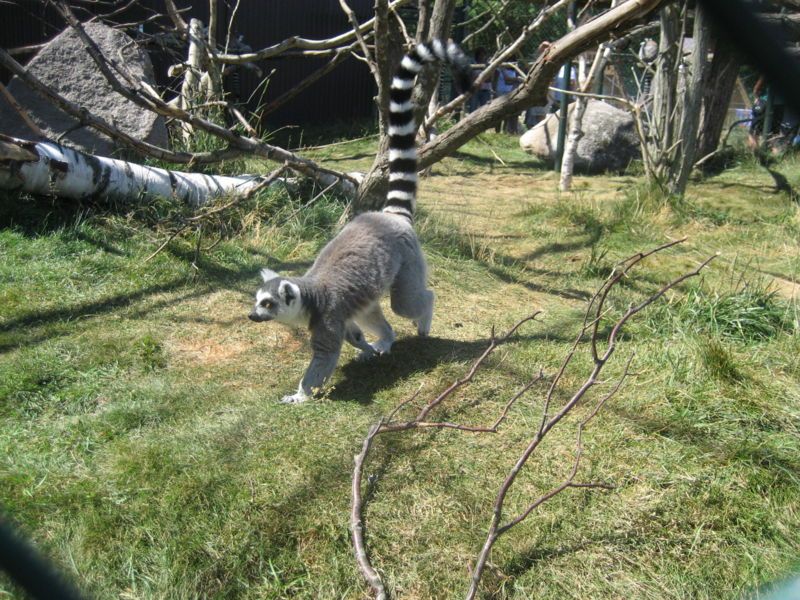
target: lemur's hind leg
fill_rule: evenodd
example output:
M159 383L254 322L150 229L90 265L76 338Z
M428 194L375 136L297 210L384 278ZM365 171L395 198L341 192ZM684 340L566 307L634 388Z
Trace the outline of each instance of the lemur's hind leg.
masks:
M371 344L371 348L378 354L384 354L389 352L395 340L395 335L391 326L386 320L383 314L379 304L375 304L357 316L354 320L362 329L377 337L377 341Z
M429 335L431 328L435 296L432 290L421 288L417 288L413 290L406 288L393 288L391 297L392 307L394 312L401 316L411 319L417 327L418 335L425 337Z
M366 360L375 356L376 350L366 340L362 331L356 323L351 321L346 324L345 335L345 340L350 344L361 351L358 357L358 360Z
M394 282L391 289L391 307L396 314L412 320L417 327L418 334L423 337L429 334L431 326L435 296L431 290L427 289L424 259L420 255L415 263L401 270Z

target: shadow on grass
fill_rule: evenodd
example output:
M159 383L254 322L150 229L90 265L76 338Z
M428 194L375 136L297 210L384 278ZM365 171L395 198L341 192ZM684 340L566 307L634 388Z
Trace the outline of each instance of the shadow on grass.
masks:
M543 169L547 167L541 160L531 156L526 158L512 159L507 158L502 161L506 164L501 163L495 156L481 156L461 151L457 151L450 156L464 162L480 166L496 167L500 166L508 168L517 167L515 168L538 169Z
M543 245L522 257L522 260L532 261L546 255L568 252L589 248L595 245L602 237L602 228L591 228L586 237L567 242L553 242Z
M598 241L600 234L596 237L592 235L574 242L548 244L526 256L518 258L497 252L492 254L491 262L477 256L468 237L458 233L452 233L445 239L437 239L435 234L425 241L445 255L452 252L483 267L487 272L504 282L523 286L531 291L556 296L564 299L586 301L592 294L584 290L569 288L561 289L535 282L525 275L541 275L562 280L567 278L567 274L547 269L538 269L525 264L530 260L540 258L545 255L577 250L590 247ZM518 275L513 271L522 271Z
M793 201L797 202L798 197L798 193L789 182L788 178L777 170L766 167L766 169L773 179L775 183L775 189L774 193L778 193L782 192L788 194Z
M8 228L23 234L28 237L35 237L72 226L83 217L90 213L96 212L92 204L73 200L49 197L34 197L12 191L0 191L0 229Z
M572 288L563 288L561 289L533 282L529 278L517 276L507 270L486 265L487 271L497 278L506 283L510 283L520 285L531 291L556 296L566 300L587 301L593 294L584 290ZM547 271L543 273L551 277L556 277L562 279L566 278L566 275L555 271ZM526 267L526 271L533 271Z
M489 338L470 340L457 340L435 337L422 338L414 336L397 340L393 346L391 353L368 361L352 360L346 363L340 363L336 380L333 389L328 393L331 399L337 401L353 401L363 404L371 404L375 394L382 390L394 387L398 382L416 373L429 371L438 366L449 363L462 362L472 364L489 345ZM562 338L548 329L536 333L512 336L507 343L528 343L546 340L572 341L571 338ZM491 361L486 368L491 369Z
M751 190L766 193L776 193L777 190L768 185L754 184L749 184L738 182L715 182L713 183L722 189L738 188L747 190Z
M389 355L380 356L368 361L360 361L354 360L340 365L339 378L329 395L331 399L341 401L355 401L361 404L370 404L375 394L381 390L393 387L397 382L406 378L415 373L428 371L443 363L467 360L478 356L488 345L488 340L483 339L479 340L461 341L434 337L410 337L400 339L395 342Z
M95 301L83 303L67 307L59 307L47 310L31 312L23 316L8 320L0 325L0 333L12 333L11 339L0 342L0 353L24 345L39 343L51 337L57 337L63 334L47 331L48 326L61 322L67 323L108 313L124 307L153 295L170 292L184 287L186 283L184 279L180 279L160 284L153 285L134 292L125 292Z
M166 298L137 309L130 313L130 317L142 317L167 307L201 297L210 293L220 286L249 295L254 292L261 281L257 268L245 267L234 269L215 262L201 255L196 264L200 275L205 279L201 282L192 282L189 278L181 276L166 282L155 284L134 291L121 291L101 299L43 310L35 311L8 320L0 324L0 354L19 347L36 344L69 334L58 325L74 328L75 322L91 319L131 307L152 297L186 290L183 294ZM305 262L282 263L270 261L273 268L288 272L302 269L311 263ZM168 248L168 252L186 264L191 264L193 253L175 248ZM244 319L250 308L249 303L243 302L240 311Z

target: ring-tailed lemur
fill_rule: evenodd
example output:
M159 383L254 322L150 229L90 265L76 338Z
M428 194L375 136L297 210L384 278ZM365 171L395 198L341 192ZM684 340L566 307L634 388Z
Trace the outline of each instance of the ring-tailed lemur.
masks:
M420 336L429 335L435 294L427 288L425 260L412 224L416 201L417 178L416 135L412 97L414 81L425 63L441 61L450 63L464 89L470 86L469 61L455 43L434 40L429 43L420 43L403 58L391 84L389 119L389 189L384 210L361 214L344 227L323 249L309 270L301 277L284 277L268 269L260 271L264 284L256 291L255 305L248 318L255 321L276 321L295 326L306 326L310 329L313 357L295 394L285 396L282 401L288 403L303 402L329 378L337 363L344 340L361 350L361 358L388 353L395 339L393 330L382 314L379 301L386 292L390 293L392 311L415 322ZM362 329L378 338L372 345L366 341Z

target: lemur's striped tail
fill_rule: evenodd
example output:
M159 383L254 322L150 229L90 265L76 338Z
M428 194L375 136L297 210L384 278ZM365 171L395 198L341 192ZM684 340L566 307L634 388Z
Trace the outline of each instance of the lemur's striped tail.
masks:
M444 42L436 39L429 42L419 44L403 58L391 84L390 93L389 124L389 188L384 212L396 213L412 218L416 205L417 177L416 124L414 120L414 106L411 99L416 76L421 70L424 63L442 61L450 64L455 78L463 90L467 90L471 83L470 62L458 45L451 41Z

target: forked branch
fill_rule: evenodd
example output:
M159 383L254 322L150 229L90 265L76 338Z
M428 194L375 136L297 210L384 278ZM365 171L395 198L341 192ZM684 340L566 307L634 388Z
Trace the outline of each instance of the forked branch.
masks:
M540 506L565 490L575 488L598 489L613 489L613 484L601 481L580 481L579 474L584 453L583 435L586 428L610 399L616 395L629 375L633 357L629 356L619 377L577 424L574 455L569 472L560 483L533 500L518 514L504 520L505 501L518 476L546 436L585 399L590 389L603 384L599 376L615 351L621 330L630 319L680 283L699 274L716 256L708 258L691 271L673 280L638 303L630 306L612 323L607 335L602 334L599 326L612 310L607 307L610 292L644 259L686 241L682 238L636 254L620 262L606 282L597 290L588 303L580 329L544 395L541 420L530 442L514 463L495 497L488 534L470 575L470 585L466 598L475 598L491 551L498 538L525 520ZM417 399L419 391L396 407L371 427L354 462L351 505L351 531L355 557L362 575L376 598L385 599L387 594L382 578L370 562L364 536L362 485L364 468L376 437L385 433L424 429L452 429L475 433L496 433L516 401L544 378L542 371L510 398L499 417L490 426L476 426L429 419L429 415L458 389L472 382L475 375L498 345L508 340L522 324L535 318L539 312L519 321L508 333L498 339L492 338L485 352L479 356L463 376L421 407L416 416L408 420L396 419L397 415ZM563 406L551 412L555 392L563 387L564 374L586 340L593 364L589 374L577 387Z
M413 395L396 406L387 416L380 419L372 426L362 444L361 452L354 457L354 467L352 480L351 513L350 527L355 557L361 573L376 598L382 600L387 597L385 587L381 578L370 562L364 538L364 530L362 485L364 466L375 439L380 434L418 429L454 429L475 433L496 433L514 403L544 377L541 372L510 399L497 419L490 425L484 427L467 425L445 421L430 421L426 420L431 411L439 406L457 390L472 381L477 372L499 345L507 342L523 324L536 318L541 313L538 311L517 322L508 332L498 339L492 334L488 347L474 362L466 374L424 405L413 419L405 421L394 420L398 413L415 401L420 394L421 388Z
M683 242L685 238L664 244L648 251L640 252L620 262L615 270L589 301L581 329L562 363L547 392L542 412L542 418L538 430L509 472L495 499L489 531L472 573L467 599L475 598L491 550L499 537L524 520L537 508L546 501L569 488L608 488L610 484L597 482L575 483L582 456L582 436L584 428L612 396L616 394L629 373L629 369L633 356L629 357L622 374L611 389L579 425L573 467L569 474L560 484L535 500L520 514L503 523L503 514L505 500L517 477L548 433L566 417L585 397L588 391L600 383L599 376L616 349L619 334L629 319L664 295L668 291L687 279L698 275L716 256L711 257L699 264L697 268L673 280L638 304L630 306L626 311L613 325L605 340L605 349L602 353L598 349L601 336L599 325L607 314L606 302L612 289L637 265L646 258ZM576 354L580 343L589 332L593 367L587 378L581 383L561 409L551 416L550 409L555 391L561 387L564 374Z

